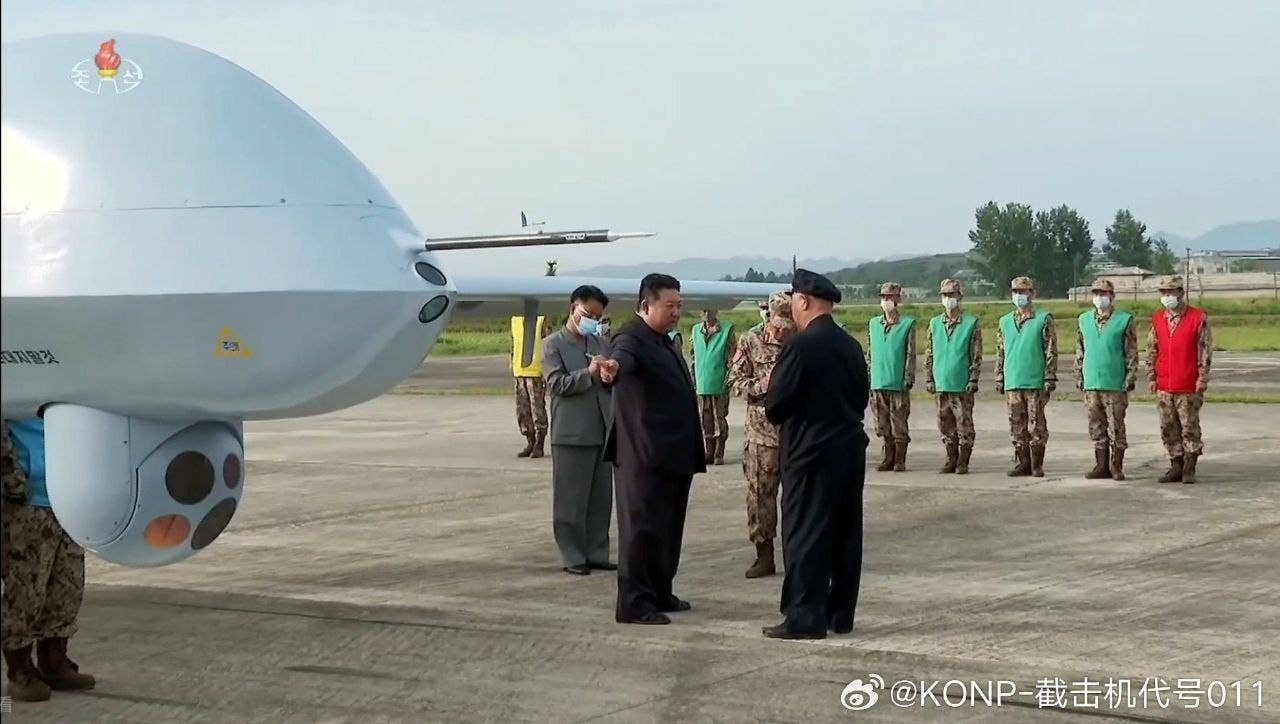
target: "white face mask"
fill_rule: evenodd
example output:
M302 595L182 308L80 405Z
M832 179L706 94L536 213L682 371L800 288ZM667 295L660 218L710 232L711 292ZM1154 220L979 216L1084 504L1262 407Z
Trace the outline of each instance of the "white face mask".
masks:
M1030 303L1030 295L1023 293L1016 293L1012 294L1012 303L1020 308L1028 306Z
M1105 311L1111 307L1112 301L1110 297L1105 295L1094 295L1092 300L1094 307L1100 311Z
M952 297L942 297L942 305L946 311L952 311L959 307L959 299Z
M894 311L897 307L897 303L893 300L886 299L882 299L880 303L882 310L886 313L890 313Z
M1176 308L1179 304L1179 298L1175 295L1163 295L1161 298L1161 302L1164 307L1171 310Z

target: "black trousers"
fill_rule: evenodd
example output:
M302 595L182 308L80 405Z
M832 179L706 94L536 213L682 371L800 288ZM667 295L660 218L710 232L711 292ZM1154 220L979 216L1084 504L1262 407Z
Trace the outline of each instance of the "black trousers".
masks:
M616 617L621 618L634 618L669 608L673 599L672 583L679 565L688 500L692 475L676 476L624 468L615 468L615 493L618 530L618 567Z
M807 632L824 631L830 626L852 625L860 584L862 557L863 491L865 476L865 447L857 446L851 454L842 455L843 460L826 462L801 470L782 470L782 540L785 571L780 608L790 630Z

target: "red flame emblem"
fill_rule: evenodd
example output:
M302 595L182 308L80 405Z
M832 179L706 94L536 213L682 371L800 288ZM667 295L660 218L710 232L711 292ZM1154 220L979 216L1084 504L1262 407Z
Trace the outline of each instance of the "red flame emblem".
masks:
M115 38L101 43L99 51L94 57L94 61L101 75L108 77L114 76L118 70L121 63L121 57L115 51Z

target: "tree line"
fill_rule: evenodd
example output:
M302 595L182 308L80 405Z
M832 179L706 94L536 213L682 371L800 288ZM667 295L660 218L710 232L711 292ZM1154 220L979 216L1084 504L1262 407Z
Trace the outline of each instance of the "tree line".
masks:
M771 271L764 273L756 270L750 266L744 276L738 277L728 274L724 275L720 281L735 281L765 283L789 283L792 278L792 273L778 273Z
M1127 208L1118 210L1111 225L1105 229L1106 241L1097 254L1088 222L1075 210L1065 205L1046 211L1035 212L1028 204L1009 203L1002 207L992 201L977 209L975 215L975 227L968 234L971 244L970 259L980 274L995 284L998 290L1012 278L1025 275L1034 278L1039 293L1046 296L1063 296L1072 285L1088 284L1095 256L1121 266L1136 266L1161 274L1174 273L1178 258L1164 238L1154 239L1147 234L1147 225L1137 220Z
M1165 239L1150 237L1146 226L1127 209L1118 209L1111 224L1105 230L1105 242L1098 248L1087 220L1067 204L1037 212L1029 204L1009 203L1001 206L992 200L975 211L975 226L967 233L971 246L966 259L957 255L939 255L891 261L869 262L856 268L828 272L834 283L858 289L891 280L911 286L933 287L967 263L1001 295L1013 277L1031 276L1042 296L1064 296L1073 285L1089 284L1100 262L1107 261L1120 266L1136 266L1160 274L1174 274L1179 259ZM724 275L723 281L789 282L791 274L765 273L749 268L744 276Z

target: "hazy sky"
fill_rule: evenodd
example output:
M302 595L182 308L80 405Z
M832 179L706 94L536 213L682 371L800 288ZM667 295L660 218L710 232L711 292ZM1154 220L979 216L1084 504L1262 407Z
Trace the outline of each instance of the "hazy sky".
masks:
M1072 205L1089 218L1097 239L1117 207L1126 206L1154 229L1194 235L1220 223L1280 217L1280 2L889 1L879 2L631 1L509 2L188 2L121 0L3 2L3 39L66 31L141 32L165 35L217 52L269 81L322 122L374 171L428 236L510 232L522 208L551 227L585 226L661 232L653 241L567 249L450 254L450 267L470 271L540 271L542 259L559 258L564 269L595 264L741 254L868 256L965 249L974 209L988 200Z

